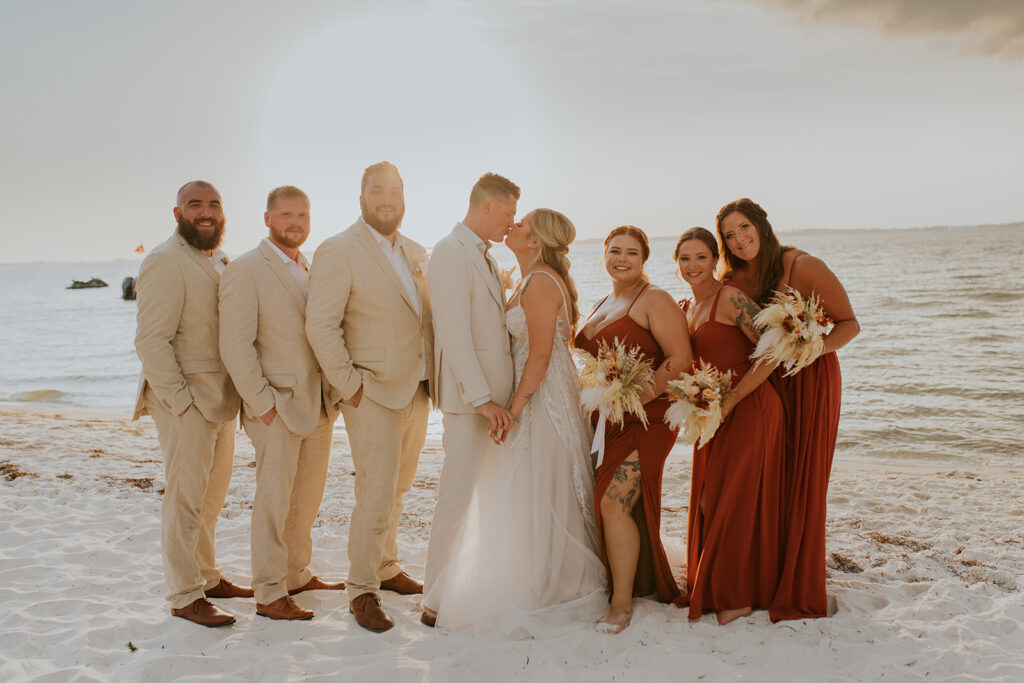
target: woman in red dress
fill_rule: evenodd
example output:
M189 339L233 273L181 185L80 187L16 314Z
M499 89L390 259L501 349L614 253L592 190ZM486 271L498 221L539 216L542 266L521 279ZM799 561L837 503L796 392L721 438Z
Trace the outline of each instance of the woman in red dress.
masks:
M711 440L702 447L694 446L687 542L687 576L690 619L699 619L704 612L715 611L720 625L751 613L753 607L768 609L775 594L780 573L780 497L784 435L784 416L781 401L768 381L773 366L765 364L752 369L749 358L760 335L751 320L759 310L747 295L713 277L720 253L713 233L703 228L692 228L681 235L674 254L680 273L691 289L694 298L683 302L695 356L724 372L733 372L733 392L723 404L723 421Z
M786 291L789 286L805 297L818 294L823 308L836 324L824 340L824 353L813 363L788 379L779 369L772 377L786 413L786 436L783 496L783 564L778 591L770 608L771 621L827 616L827 599L825 589L825 532L827 488L837 435L841 396L841 376L836 351L854 338L860 329L844 287L823 261L793 247L780 245L762 207L745 197L726 205L719 211L716 221L719 238L723 246L724 276L746 292L758 305L766 305L774 291Z
M670 294L649 283L642 268L651 251L644 231L632 226L622 226L612 230L605 241L605 267L612 279L613 291L599 302L575 339L575 346L596 355L600 340L611 344L617 339L629 346L638 347L656 370L654 387L643 397L648 425L629 415L622 426L606 425L604 460L596 473L595 504L602 559L609 573L612 590L609 613L598 623L598 631L618 634L630 623L633 597L656 592L660 602L675 601L680 595L660 539L661 486L663 467L677 435L663 421L668 400L663 393L667 382L693 363L685 317Z

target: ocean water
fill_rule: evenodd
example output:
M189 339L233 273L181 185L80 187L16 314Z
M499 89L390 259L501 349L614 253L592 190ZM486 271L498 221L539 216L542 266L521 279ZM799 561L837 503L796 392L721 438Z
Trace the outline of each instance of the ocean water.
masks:
M839 458L887 463L941 463L945 466L1024 465L1024 271L1024 223L1013 226L783 233L780 238L824 259L846 287L863 330L840 354L843 379L843 407L837 452ZM120 300L121 279L137 272L138 262L0 265L0 402L90 408L130 417L140 366L134 351L135 303ZM570 254L584 312L611 288L601 263L602 244L591 241L574 245ZM652 281L681 298L689 295L687 286L677 277L671 255L674 238L654 239L648 269ZM109 289L65 290L72 280L96 276L110 283ZM493 252L506 266L514 263L508 251L498 246ZM441 436L440 414L431 415L430 435Z

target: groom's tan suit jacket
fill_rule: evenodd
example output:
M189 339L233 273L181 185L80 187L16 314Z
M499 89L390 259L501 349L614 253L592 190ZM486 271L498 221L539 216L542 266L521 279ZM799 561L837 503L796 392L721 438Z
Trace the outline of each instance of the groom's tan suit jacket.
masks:
M281 258L265 240L257 248L240 256L224 271L220 291L220 348L223 361L242 397L245 416L256 420L275 407L279 416L291 432L304 436L314 432L320 417L321 400L329 418L333 421L338 415L341 397L330 389L305 334L305 300L296 282Z
M220 275L203 253L187 244L179 234L175 234L152 250L141 265L137 285L139 310L135 346L142 365L142 371L133 419L148 414L145 397L147 385L168 412L179 416L193 403L207 421L221 423L233 420L239 411L239 396L220 358L219 343L218 290Z
M430 265L430 284L434 306L435 330L435 381L440 409L447 413L475 413L473 404L487 397L500 405L506 405L512 393L513 371L509 336L505 321L505 294L497 275L497 266L490 257L483 254L478 241L473 239L468 228L460 225L433 247Z

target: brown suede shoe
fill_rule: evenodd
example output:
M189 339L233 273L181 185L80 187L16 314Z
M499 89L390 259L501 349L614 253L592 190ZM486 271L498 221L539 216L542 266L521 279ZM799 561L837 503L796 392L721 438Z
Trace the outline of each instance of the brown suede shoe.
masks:
M435 627L437 618L437 612L427 607L423 607L422 613L420 619L421 623L432 628Z
M205 591L206 598L249 598L254 597L254 593L253 589L239 586L222 577L217 585L210 589Z
M232 615L221 610L204 598L199 598L183 608L171 608L171 615L179 617L200 625L208 627L215 627L228 625L234 623L235 619Z
M284 596L266 605L257 603L256 612L258 615L280 620L305 620L312 619L315 614L311 611L300 608L293 600L290 596Z
M289 590L289 595L295 595L306 591L315 590L344 590L346 586L345 581L334 583L326 582L314 575L306 584L298 588Z
M381 601L378 595L371 593L363 593L350 601L350 609L359 625L368 630L379 633L384 632L392 628L394 624L381 607Z
M404 595L419 594L423 594L423 584L415 580L403 571L390 579L382 582L379 587L383 590L388 590Z

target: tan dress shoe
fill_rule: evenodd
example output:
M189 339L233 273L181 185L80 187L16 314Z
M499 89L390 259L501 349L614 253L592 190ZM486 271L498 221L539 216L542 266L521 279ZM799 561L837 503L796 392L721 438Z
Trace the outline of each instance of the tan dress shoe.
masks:
M359 625L368 630L375 632L385 632L395 625L382 608L379 596L373 593L363 593L350 601L350 609Z
M312 611L303 609L298 606L290 596L284 596L266 605L257 603L256 612L259 615L280 620L306 620L311 619L315 616Z
M217 585L208 590L204 591L207 598L249 598L254 597L254 593L253 589L239 586L222 577Z
M215 627L228 625L234 623L235 619L232 615L221 610L204 598L199 598L183 608L171 608L171 615L179 617L200 625L208 627Z
M380 587L383 590L388 590L404 595L419 594L423 594L423 584L417 581L403 571L390 579L381 582Z
M423 607L422 613L420 619L421 623L432 628L436 626L437 612L427 607Z
M346 586L345 581L334 583L326 582L314 575L306 584L300 587L289 590L289 595L295 595L306 591L315 590L344 590Z

